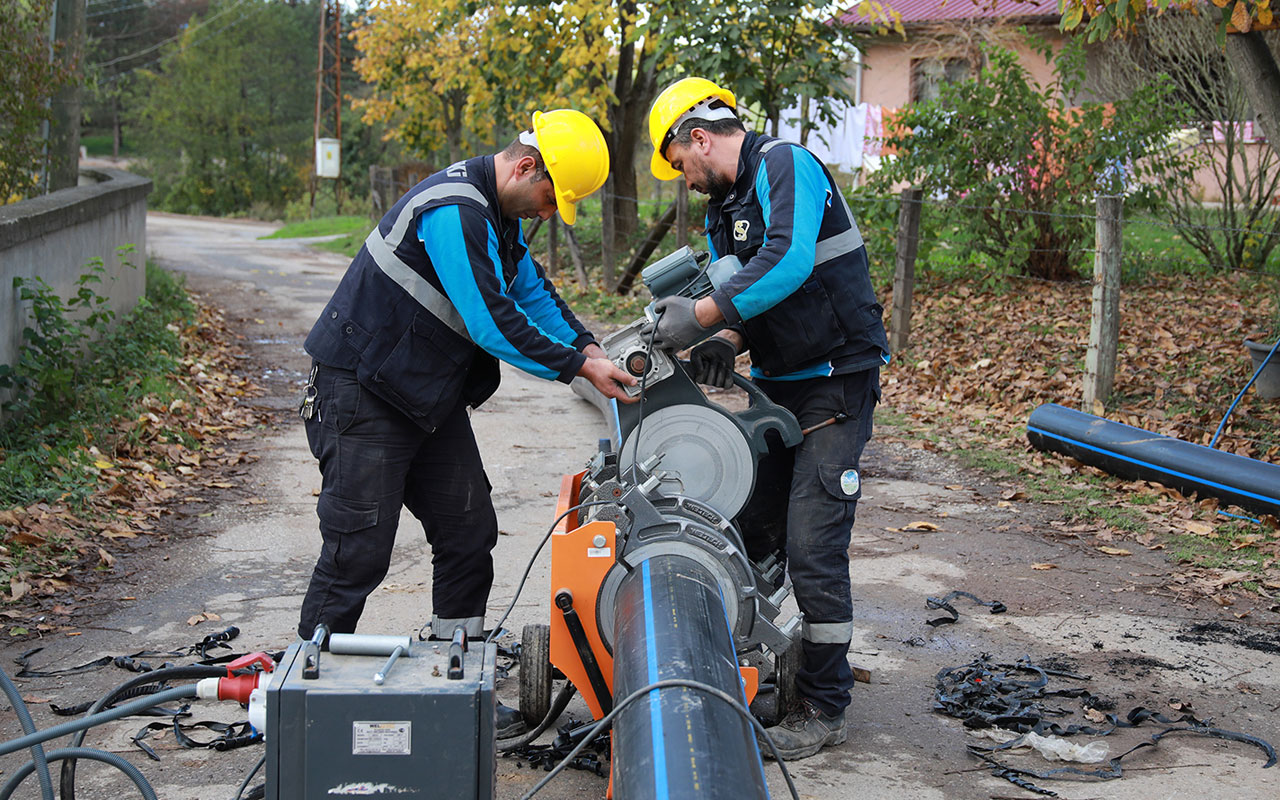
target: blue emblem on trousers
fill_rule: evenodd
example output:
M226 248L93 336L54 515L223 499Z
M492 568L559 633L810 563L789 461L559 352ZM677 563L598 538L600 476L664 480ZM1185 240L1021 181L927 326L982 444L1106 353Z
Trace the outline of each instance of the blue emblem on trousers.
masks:
M848 469L841 474L840 483L842 491L847 495L851 496L858 493L860 486L860 479L858 471L854 469Z

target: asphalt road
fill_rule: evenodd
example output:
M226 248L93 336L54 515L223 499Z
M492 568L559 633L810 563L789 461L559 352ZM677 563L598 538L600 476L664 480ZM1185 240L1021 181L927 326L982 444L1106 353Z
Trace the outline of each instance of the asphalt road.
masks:
M989 654L1007 663L1023 656L1089 676L1089 691L1113 699L1121 712L1140 705L1168 712L1175 697L1218 725L1280 743L1280 615L1262 610L1240 621L1227 609L1178 603L1163 586L1171 571L1160 553L1137 547L1130 558L1107 557L1051 525L1061 509L1002 500L1002 486L887 434L872 442L864 461L865 487L852 547L856 621L850 659L872 671L872 683L855 689L849 743L789 766L801 798L1007 798L1033 795L989 773L964 747L977 741L956 721L931 713L936 672ZM104 656L181 649L229 623L241 628L236 651L281 650L292 641L297 612L318 546L314 509L320 478L293 412L308 362L300 343L347 265L345 260L288 240L259 241L270 225L149 214L149 248L161 265L185 274L192 288L224 311L246 347L245 370L267 390L255 400L276 423L230 443L254 458L222 493L191 496L158 522L170 534L166 541L119 558L112 581L82 601L89 609L78 632L2 647L6 669L25 649L44 647L29 658L35 669L60 670ZM580 469L606 431L597 410L562 386L508 369L500 392L473 415L502 528L489 622L505 607L554 514L560 477ZM1125 777L1115 781L1044 781L1065 798L1280 797L1279 769L1262 770L1259 750L1238 742L1179 736L1125 758ZM148 738L160 758L152 761L129 741L146 722L132 719L95 728L86 744L118 752L137 765L166 800L230 800L262 752L260 746L225 752L181 749L167 733ZM410 635L430 618L430 555L417 522L405 513L391 574L370 599L360 632ZM63 721L49 707L94 699L131 675L106 667L73 675L17 681L41 730ZM924 599L955 589L1006 602L1010 611L997 616L961 602L958 624L931 629ZM506 627L547 620L548 562L542 555ZM80 798L134 797L130 785L109 769L84 763L77 774ZM571 769L538 795L549 798L604 798L606 779ZM497 798L519 798L543 775L510 758L498 760ZM1115 756L1159 730L1119 731L1107 740ZM243 720L239 706L201 704L195 719ZM772 796L788 796L777 766L765 763ZM11 711L0 717L0 736L9 741L20 733ZM499 685L499 695L512 702L519 692L514 677ZM25 758L15 753L0 759L5 779ZM1059 767L1035 756L1018 762L1029 770ZM33 779L15 797L40 797ZM583 720L586 709L576 700L568 712ZM1078 710L1080 701L1063 698L1058 705ZM925 519L937 530L906 528ZM1055 563L1051 573L1030 566ZM204 613L219 618L191 624Z

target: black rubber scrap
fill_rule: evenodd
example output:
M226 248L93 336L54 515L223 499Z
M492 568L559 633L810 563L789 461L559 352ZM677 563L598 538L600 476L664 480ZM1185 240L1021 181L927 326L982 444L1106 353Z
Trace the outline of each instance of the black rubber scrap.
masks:
M940 617L926 621L928 625L935 627L946 624L952 624L958 621L959 614L950 603L958 597L962 597L970 600L979 605L989 607L990 613L995 614L1004 613L1008 608L1000 601L985 601L973 594L965 591L956 590L951 592L942 598L926 597L927 608L945 611L950 617Z
M999 728L1021 734L1034 732L1042 736L1107 736L1119 729L1136 728L1150 722L1168 726L1108 762L1107 766L1091 769L1070 766L1042 771L1020 769L1000 761L995 754L1016 744L1016 740L992 747L968 746L969 752L992 766L992 774L1029 791L1051 797L1057 794L1036 785L1026 779L1046 780L1068 775L1100 780L1112 780L1122 776L1121 761L1132 752L1158 744L1163 737L1180 733L1245 743L1261 749L1266 757L1263 769L1277 764L1277 755L1271 744L1261 738L1217 727L1188 713L1173 718L1144 707L1135 707L1122 718L1111 712L1105 715L1107 727L1076 724L1061 725L1053 719L1066 717L1074 711L1044 701L1051 698L1082 697L1084 706L1096 708L1091 702L1097 699L1085 686L1050 687L1050 676L1084 682L1088 677L1060 670L1045 669L1033 664L1028 656L1013 664L995 662L985 653L976 662L942 670L936 675L934 711L958 719L968 728Z

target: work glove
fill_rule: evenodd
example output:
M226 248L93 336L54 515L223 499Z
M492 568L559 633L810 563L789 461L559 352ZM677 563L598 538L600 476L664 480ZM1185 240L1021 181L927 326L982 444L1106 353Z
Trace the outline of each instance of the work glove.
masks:
M647 342L652 334L652 345L659 349L673 351L682 350L707 337L717 329L704 327L697 321L694 309L696 301L686 297L675 295L659 299L652 308L658 321L641 327L640 334Z
M738 347L723 337L714 336L691 349L690 360L693 379L698 383L726 389L733 385L734 365Z

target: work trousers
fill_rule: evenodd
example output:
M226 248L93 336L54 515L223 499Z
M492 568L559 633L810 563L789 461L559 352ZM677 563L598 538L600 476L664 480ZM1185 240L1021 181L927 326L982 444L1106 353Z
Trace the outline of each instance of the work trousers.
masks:
M301 610L298 633L308 639L317 623L325 622L334 633L354 631L369 594L378 586L388 572L402 505L421 522L432 551L432 633L448 637L458 625L466 627L469 635L480 635L493 576L492 550L498 538L497 523L487 480L465 405L460 404L430 433L359 383L354 372L320 365L314 375L316 413L305 422L308 441L323 478L317 509L322 545Z
M847 654L852 634L852 610L848 552L857 501L861 495L860 456L872 433L872 415L880 393L878 368L862 372L796 381L759 381L759 386L772 401L793 412L803 430L843 413L848 418L810 432L795 448L775 447L760 461L754 493L737 520L749 556L756 561L774 553L786 563L797 604L804 617L802 632L803 660L796 677L798 693L829 714L846 708L854 681Z

